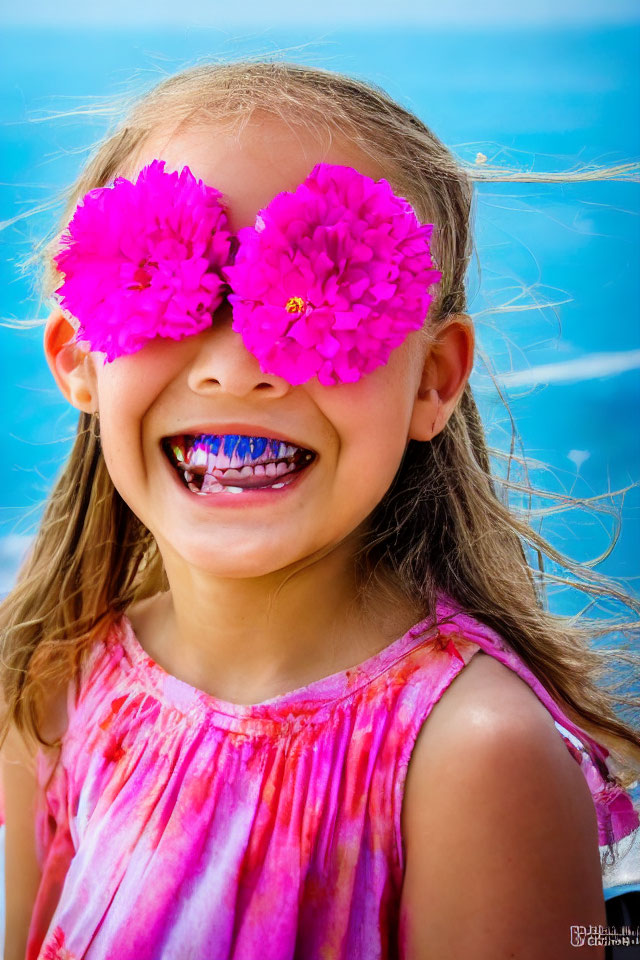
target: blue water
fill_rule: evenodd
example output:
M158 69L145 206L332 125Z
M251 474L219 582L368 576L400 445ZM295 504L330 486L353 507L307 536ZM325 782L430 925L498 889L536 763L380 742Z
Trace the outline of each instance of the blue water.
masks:
M461 157L473 160L479 150L495 161L536 170L567 170L579 163L617 163L640 156L640 131L638 127L640 27L451 32L408 29L349 32L274 30L239 36L206 28L140 33L5 29L0 44L0 86L5 122L0 128L0 218L10 217L50 197L75 177L91 144L106 130L104 116L41 120L37 119L122 93L132 83L141 88L199 58L285 52L288 58L354 74L379 84L423 118ZM498 374L605 353L627 353L640 347L638 183L587 183L568 185L487 184L478 188L476 221L480 278L476 262L469 273L470 308L477 318L478 341ZM553 467L532 473L547 489L591 496L626 487L640 478L637 430L640 390L637 369L507 389L526 455ZM0 591L8 589L51 484L69 449L77 414L60 398L42 356L40 331L20 332L0 328L3 457L0 468ZM1 315L16 318L45 316L29 279L19 276L15 263L27 254L30 242L52 225L50 215L39 215L0 232ZM559 549L580 560L595 558L606 549L614 521L578 513L546 519L542 529ZM612 555L596 569L636 582L640 495L633 488L624 500L622 535ZM494 445L508 444L508 418L479 359L472 380ZM552 604L559 611L579 610L584 600L577 594L556 592ZM518 310L522 304L568 301L555 309ZM490 312L512 300L510 312Z

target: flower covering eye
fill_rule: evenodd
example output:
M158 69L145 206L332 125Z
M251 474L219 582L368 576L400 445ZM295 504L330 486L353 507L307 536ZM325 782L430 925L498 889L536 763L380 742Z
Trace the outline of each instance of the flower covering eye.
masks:
M155 160L140 171L135 183L119 176L111 186L90 190L79 204L62 239L62 249L54 259L59 270L64 273L64 281L56 291L61 306L80 322L75 339L89 342L92 350L105 352L107 361L140 350L149 340L159 336L177 340L199 333L212 324L212 315L225 296L226 286L220 271L229 262L233 245L219 191L196 180L187 166L179 173L164 173L164 161Z
M395 195L386 179L376 181L348 167L320 163L293 193L280 192L257 217L255 226L238 231L239 247L234 264L223 269L233 291L229 296L233 309L233 329L241 334L246 348L257 357L264 372L280 376L295 385L315 377L324 385L355 381L388 361L391 351L422 326L433 298L430 290L443 276L431 260L430 241L434 225L420 224L409 202Z
M164 173L164 161L156 160L141 170L135 183L119 176L111 186L93 189L81 200L61 241L62 249L54 259L65 279L56 292L61 306L78 320L77 340L87 340L92 350L106 353L105 362L137 351L156 336L178 340L206 329L226 293L233 308L233 327L266 372L278 375L297 385L317 376L322 385L354 381L388 361L391 351L422 326L433 298L431 290L442 277L432 261L430 247L433 224L420 224L409 202L395 195L386 180L375 181L352 168L320 163L293 193L280 192L257 217L255 225L231 235L220 192L196 179L186 165L179 173ZM230 263L239 241L235 264Z

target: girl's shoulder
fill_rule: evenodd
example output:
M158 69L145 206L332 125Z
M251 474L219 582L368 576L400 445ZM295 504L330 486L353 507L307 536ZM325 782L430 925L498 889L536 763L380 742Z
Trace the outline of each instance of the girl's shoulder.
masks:
M553 717L529 684L518 672L494 655L491 649L481 647L434 705L430 716L429 735L439 737L445 733L459 731L461 735L473 727L486 728L496 722L502 727L508 721L510 727L519 722L530 722L557 733Z
M581 802L584 817L597 818L596 847L610 846L639 828L639 816L631 797L616 780L608 748L574 721L563 704L557 702L543 683L502 636L445 598L439 606L439 631L456 648L461 637L477 649L439 695L417 737L407 779L405 797L406 821L411 824L425 807L425 791L433 798L425 784L434 775L444 795L454 790L455 777L469 785L476 773L487 795L478 800L489 805L492 797L507 796L514 786L528 787L530 796L536 795L536 782L543 791L551 784L561 782L574 785L561 796L565 806ZM524 797L519 804L514 798L510 811L526 806ZM497 772L503 768L509 782L501 783Z
M514 948L515 931L526 930L526 950L542 955L550 940L564 943L572 917L581 916L585 923L604 923L597 811L586 778L560 736L551 714L526 681L506 665L480 650L461 671L435 705L415 744L405 786L403 819L406 865L402 907L413 949L446 947L455 955L466 956L482 948L497 955ZM429 890L429 916L424 910L424 890ZM490 924L472 922L476 917L490 917Z
M529 684L513 669L501 662L487 650L479 649L441 695L430 710L428 721L421 726L413 748L406 782L403 807L403 823L408 829L421 818L425 804L425 796L434 797L434 786L429 782L434 776L439 790L446 794L452 789L446 775L458 769L472 774L472 769L484 751L494 750L506 754L519 740L522 747L528 738L537 743L562 743L553 717ZM560 754L562 761L577 765L563 746Z

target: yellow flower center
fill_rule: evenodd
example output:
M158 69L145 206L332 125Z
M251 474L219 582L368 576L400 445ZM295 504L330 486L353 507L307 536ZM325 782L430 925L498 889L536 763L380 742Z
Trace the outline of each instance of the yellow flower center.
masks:
M305 307L305 303L304 299L298 296L294 296L289 298L285 306L285 310L289 313L301 313Z

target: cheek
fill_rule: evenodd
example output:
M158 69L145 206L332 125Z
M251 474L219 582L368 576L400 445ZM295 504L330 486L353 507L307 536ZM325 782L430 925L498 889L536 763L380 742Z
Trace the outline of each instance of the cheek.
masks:
M116 433L120 424L126 432L135 424L139 424L148 411L163 393L180 368L180 351L176 350L172 341L159 341L148 344L135 354L124 356L104 365L98 364L96 373L100 418L109 424L111 430Z
M409 390L398 389L398 385L389 382L389 378L380 376L375 383L364 378L355 384L337 388L340 393L325 398L324 414L333 424L339 438L339 479L347 482L353 495L359 491L369 502L371 508L381 499L393 480L405 452L412 409Z
M153 371L143 356L132 355L107 364L98 374L98 405L102 448L106 464L115 486L128 503L137 480L141 477L144 463L143 438L143 422L151 405L162 390L162 386L153 375Z
M408 420L405 410L401 407L394 407L390 404L379 408L372 407L360 417L353 418L345 429L345 438L356 455L365 457L369 463L375 463L378 469L390 470L394 473L404 451L407 440Z
M412 377L405 365L391 364L374 371L353 384L325 388L325 413L338 427L339 431L352 444L369 449L380 458L399 459L406 445L413 407L414 390Z

